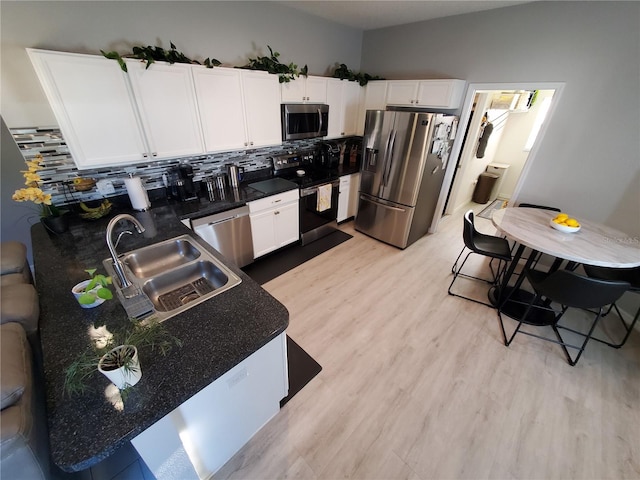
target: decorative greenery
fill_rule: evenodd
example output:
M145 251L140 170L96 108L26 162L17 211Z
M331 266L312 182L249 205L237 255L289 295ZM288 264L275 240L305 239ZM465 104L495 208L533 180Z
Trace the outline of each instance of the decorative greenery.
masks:
M344 64L340 64L334 71L333 76L334 78L338 78L342 80L355 81L359 82L360 86L364 86L371 80L384 80L384 78L377 76L373 76L366 73L356 73L352 71Z
M95 338L90 347L79 355L65 370L65 379L63 389L64 393L69 396L85 393L88 389L87 381L98 369L98 364L101 358L116 346L121 345L134 345L139 351L144 348L148 348L153 352L158 352L163 356L175 346L182 347L182 341L168 332L164 326L157 321L153 316L143 322L131 320L133 325L123 331Z
M19 202L31 201L41 207L40 217L58 217L67 211L59 209L51 202L51 194L45 194L40 187L41 178L38 173L42 168L41 164L43 160L42 154L36 154L33 160L26 162L27 170L22 171L25 181L26 187L16 190L12 196L13 200Z
M134 46L131 54L121 55L115 51L107 52L100 50L104 57L117 61L124 72L128 72L124 58L136 58L146 62L146 68L157 61L163 61L172 64L177 63L196 64L201 65L198 61L190 59L176 49L175 45L170 41L170 49L166 50L157 46ZM247 64L237 68L266 71L269 73L279 75L279 83L286 83L294 80L301 75L308 76L308 68L307 64L298 71L298 65L292 62L287 65L280 62L280 53L267 46L270 56L259 56L249 59ZM365 86L370 80L384 80L384 78L360 72L356 73L352 71L344 64L339 64L334 71L333 76L342 80L357 81L361 86ZM202 64L209 68L221 65L221 62L213 58L206 58Z
M201 63L186 57L183 53L178 51L173 43L170 41L170 50L166 50L161 47L155 46L156 47L148 46L144 47L140 46L134 46L131 53L123 57L117 51L106 52L101 49L101 53L107 58L117 60L122 70L128 72L124 58L135 58L146 61L146 68L156 61L163 61L172 64L176 63L195 64L201 65ZM206 58L203 63L208 68L212 68L221 64L216 58Z
M106 287L112 284L112 277L100 274L96 275L95 272L98 270L94 268L85 270L89 275L92 278L85 288L82 295L78 298L78 302L83 305L89 305L95 302L99 298L108 300L113 298L113 293Z
M267 71L267 72L279 75L279 83L286 83L292 81L301 74L307 77L308 68L306 64L299 72L297 64L289 63L288 65L282 64L278 59L280 52L274 52L268 44L270 55L269 57L265 56L254 58L249 58L249 63L241 68L255 70Z

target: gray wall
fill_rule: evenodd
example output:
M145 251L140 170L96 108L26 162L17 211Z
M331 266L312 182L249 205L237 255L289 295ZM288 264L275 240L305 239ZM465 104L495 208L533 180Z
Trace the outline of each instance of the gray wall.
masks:
M56 124L24 49L30 47L73 52L99 54L101 49L129 53L134 45L157 45L169 49L171 41L189 58L201 60L211 56L230 66L243 66L249 57L268 54L267 44L279 53L281 63L295 62L300 67L307 63L311 74L328 75L337 63L346 63L353 71L359 69L363 33L271 2L147 1L68 1L20 2L2 1L0 6L2 69L2 114L9 128Z
M99 54L101 50L116 50L123 54L130 52L133 45L157 45L168 49L170 41L188 57L202 61L207 57L214 57L229 66L245 65L248 58L268 54L267 44L280 53L281 63L308 64L310 74L327 75L332 73L336 63L345 63L355 71L359 70L363 33L271 2L103 1L72 1L16 2L3 0L0 4L2 141L1 216L2 240L19 240L30 245L29 222L38 221L37 215L29 220L24 214L31 212L26 204L10 201L11 194L23 182L19 171L24 169L24 163L4 124L12 128L57 125L24 48L30 47L73 52Z
M2 183L0 191L0 206L2 227L0 231L0 242L14 240L21 241L28 247L28 257L31 258L30 226L39 221L39 208L31 202L15 202L11 198L16 189L22 188L25 180L21 172L25 167L23 158L3 119L0 123L0 160L0 176Z
M566 82L565 88L520 195L520 201L557 205L576 216L608 224L640 239L640 2L539 2L365 32L363 46L362 69L390 78L460 78L469 82Z

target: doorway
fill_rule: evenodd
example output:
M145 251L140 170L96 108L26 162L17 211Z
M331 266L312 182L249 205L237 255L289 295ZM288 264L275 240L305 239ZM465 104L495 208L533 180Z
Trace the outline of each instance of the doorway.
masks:
M554 109L558 102L564 84L539 82L528 84L470 84L468 88L460 117L460 131L467 132L457 137L452 148L452 158L456 158L458 162L450 162L447 168L437 210L448 216L471 201L478 177L491 165L489 172L497 172L492 165L498 165L501 175L498 188L493 190L492 196L506 200L512 205L516 203L518 195L526 179L527 172L535 162L536 155ZM485 112L493 128L484 152L478 159L478 145L480 136L485 126L483 119ZM533 102L523 103L530 100L535 91Z

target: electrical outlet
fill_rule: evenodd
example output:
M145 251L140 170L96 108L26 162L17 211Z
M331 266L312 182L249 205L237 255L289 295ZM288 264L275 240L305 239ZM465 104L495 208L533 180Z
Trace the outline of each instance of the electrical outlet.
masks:
M115 189L113 184L112 181L108 180L100 180L96 183L96 187L99 193L103 195L106 195L115 193Z

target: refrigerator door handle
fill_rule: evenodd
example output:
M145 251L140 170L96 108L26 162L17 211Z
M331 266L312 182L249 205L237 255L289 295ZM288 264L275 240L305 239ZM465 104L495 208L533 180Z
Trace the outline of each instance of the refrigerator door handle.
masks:
M395 146L395 142L397 131L393 130L388 142L387 149L387 160L385 164L383 175L383 185L386 186L388 182L390 174L392 162L393 162L393 151Z
M431 175L433 175L438 171L439 167L436 165L433 170L432 169Z
M360 195L360 199L367 202L373 203L380 207L390 210L400 212L405 212L406 210L402 208L392 206L381 203L374 200L370 198L366 195Z

